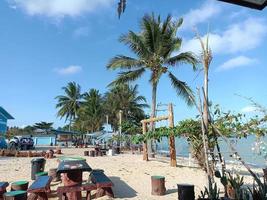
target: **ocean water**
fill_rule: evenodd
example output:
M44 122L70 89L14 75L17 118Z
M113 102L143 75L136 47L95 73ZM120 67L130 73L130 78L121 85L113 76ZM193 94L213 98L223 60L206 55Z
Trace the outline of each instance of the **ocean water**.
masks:
M259 139L252 135L246 138L238 139L229 139L243 160L249 164L255 165L261 167L266 167L267 145L267 137L263 137ZM190 146L188 143L186 138L182 137L177 137L176 139L175 137L176 155L184 157L188 157L190 152ZM222 154L226 161L231 162L236 162L236 160L233 156L233 152L229 151L229 147L221 138L219 141L219 145L221 149ZM164 138L160 141L162 142L157 143L157 150L160 152L168 152L168 138Z
M244 161L250 164L253 164L260 167L267 167L266 162L265 155L267 155L267 141L267 137L260 138L261 146L256 137L251 135L246 138L238 139L232 139L230 140ZM187 141L186 137L176 137L175 140L176 152L177 156L185 157L189 157L190 150L190 146ZM228 145L223 141L219 139L219 143L221 150L222 154L226 161L230 162L234 162L237 160L232 157L233 153L229 149ZM38 137L34 139L36 146L45 145L50 145L51 141L55 145L55 137ZM156 147L158 152L168 153L169 149L168 138L163 138L159 143L158 141ZM265 150L266 147L266 152Z

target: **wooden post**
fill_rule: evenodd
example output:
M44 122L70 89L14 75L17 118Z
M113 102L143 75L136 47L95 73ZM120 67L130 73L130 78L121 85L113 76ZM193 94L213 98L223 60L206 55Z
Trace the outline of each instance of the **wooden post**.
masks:
M267 168L264 168L263 171L263 176L266 183L267 183Z
M148 161L148 159L149 161L148 156L147 141L144 141L143 146L143 160ZM146 122L142 122L143 134L146 134Z
M169 146L170 160L170 164L172 167L176 167L177 166L176 157L175 140L174 134L172 133L169 137ZM169 128L173 128L174 126L173 108L173 105L170 103L168 108L169 112Z

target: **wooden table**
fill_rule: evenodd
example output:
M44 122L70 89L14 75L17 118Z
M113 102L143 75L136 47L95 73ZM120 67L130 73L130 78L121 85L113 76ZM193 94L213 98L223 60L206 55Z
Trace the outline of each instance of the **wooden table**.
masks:
M52 180L52 177L48 176L41 176L36 179L28 189L27 192L32 194L30 196L29 194L28 200L34 199L43 200L48 200L47 192L48 193L52 192L51 191L50 188L50 184Z
M59 174L61 174L61 178L64 185L65 186L70 187L68 186L73 186L80 185L82 182L82 174L84 171L88 171L88 172L92 171L92 169L85 160L75 160L69 161L71 160L64 160L66 161L61 161L58 167L57 172ZM80 200L82 199L81 194L81 192L70 192L66 194L69 200L70 199L76 200Z

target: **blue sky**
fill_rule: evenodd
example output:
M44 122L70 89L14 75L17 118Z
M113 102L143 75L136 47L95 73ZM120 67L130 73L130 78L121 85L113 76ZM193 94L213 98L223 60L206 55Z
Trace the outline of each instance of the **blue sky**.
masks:
M183 38L183 51L191 50L199 54L199 43L195 40L193 27L197 28L200 33L204 38L209 28L209 35L213 56L210 73L210 98L214 103L219 104L226 110L232 110L236 112L251 112L255 109L245 100L237 96L236 94L254 98L254 100L266 106L267 93L266 89L267 61L266 55L267 49L267 9L263 11L253 10L212 0L188 0L184 1L172 0L146 0L141 1L129 0L125 14L118 20L116 9L117 0L5 0L0 2L0 67L1 71L0 88L0 104L13 115L16 119L9 122L9 125L23 126L42 121L54 122L56 127L64 124L64 120L57 119L54 97L62 93L61 87L66 85L69 81L75 81L80 84L84 92L92 88L98 88L102 93L106 91L106 87L116 76L116 71L106 71L107 61L117 54L131 55L128 48L118 42L118 37L129 30L138 31L139 22L144 14L154 12L165 17L170 12L175 18L184 17L184 24L177 34ZM172 101L175 105L175 121L195 116L196 112L195 108L188 108L184 102L176 95L167 78L163 77L160 82L158 89L158 102L167 103ZM202 77L193 73L190 66L182 65L173 70L177 77L187 82L194 89L201 85ZM136 82L139 86L140 93L146 96L149 103L151 102L151 88L148 82L148 76L144 76L141 80Z

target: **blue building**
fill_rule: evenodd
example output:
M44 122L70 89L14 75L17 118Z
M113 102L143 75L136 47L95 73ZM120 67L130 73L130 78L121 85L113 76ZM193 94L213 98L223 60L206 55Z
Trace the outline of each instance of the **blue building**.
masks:
M2 148L6 148L5 136L7 129L7 121L11 119L14 119L4 108L0 106L0 149Z

